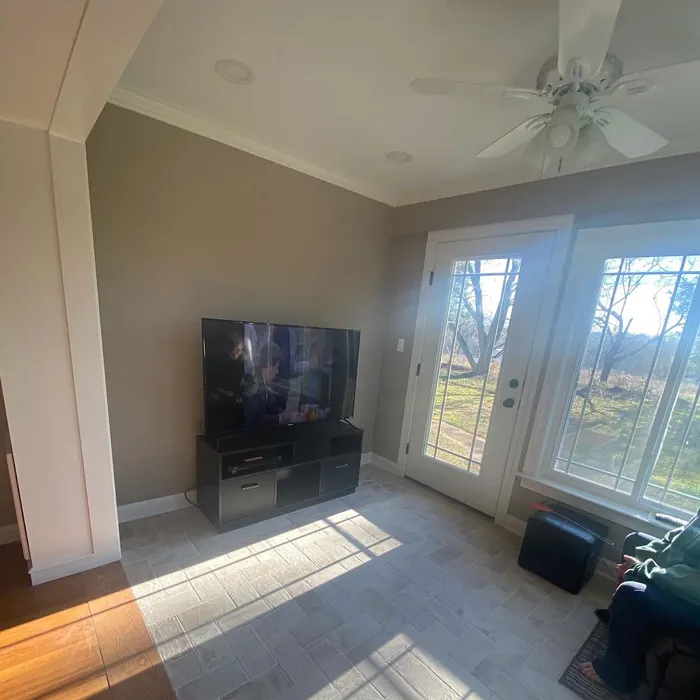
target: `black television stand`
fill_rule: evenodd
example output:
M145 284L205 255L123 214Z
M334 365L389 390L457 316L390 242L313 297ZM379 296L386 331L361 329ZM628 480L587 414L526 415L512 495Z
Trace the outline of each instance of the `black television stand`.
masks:
M222 532L354 492L358 483L364 431L342 422L300 424L263 429L215 437L197 436L197 495L200 508Z

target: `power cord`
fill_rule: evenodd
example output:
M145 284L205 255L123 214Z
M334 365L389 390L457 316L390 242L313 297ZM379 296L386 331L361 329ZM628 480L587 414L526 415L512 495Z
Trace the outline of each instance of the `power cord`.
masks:
M196 488L196 486L192 486L185 491L184 496L187 501L192 505L196 507L199 507L198 503L196 503L193 501L188 497L188 493Z
M614 564L605 559L602 557L598 559L598 563L602 565L602 568L604 568L612 579L615 580L617 575L617 572Z

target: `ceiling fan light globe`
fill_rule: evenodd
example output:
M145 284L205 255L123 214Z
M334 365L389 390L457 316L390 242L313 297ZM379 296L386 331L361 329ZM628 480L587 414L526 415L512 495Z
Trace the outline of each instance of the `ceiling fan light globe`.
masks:
M574 130L569 124L555 124L549 129L547 138L549 145L554 148L559 149L563 148L570 142L574 135Z
M569 161L570 167L574 170L582 170L597 162L604 160L610 156L614 151L608 144L604 137L600 128L592 122L580 131L579 138L573 154Z
M541 174L543 173L547 166L548 158L547 153L548 149L547 144L546 130L544 129L535 136L525 148L521 157L521 161L528 167Z

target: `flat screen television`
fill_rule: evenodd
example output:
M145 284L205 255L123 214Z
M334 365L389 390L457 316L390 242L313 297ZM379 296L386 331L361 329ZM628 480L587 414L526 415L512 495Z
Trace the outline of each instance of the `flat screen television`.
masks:
M353 330L209 319L202 319L202 334L205 431L208 436L217 436L242 430L318 421L335 421L353 416L359 351L360 331Z

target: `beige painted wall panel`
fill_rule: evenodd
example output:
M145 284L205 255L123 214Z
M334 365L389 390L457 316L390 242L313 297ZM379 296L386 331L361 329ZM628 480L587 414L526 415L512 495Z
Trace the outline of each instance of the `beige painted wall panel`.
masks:
M93 553L79 436L55 216L47 133L29 128L0 122L0 308L0 370L18 480L34 569L41 569Z
M50 135L49 140L60 257L76 406L81 442L85 488L89 504L93 548L100 558L115 560L121 556L109 427L94 253L85 144Z
M107 106L88 140L88 166L109 409L118 503L122 504L182 492L195 482L194 436L202 428L200 318L204 316L301 324L358 328L362 331L355 421L366 430L364 450L371 450L383 343L385 270L393 213L390 208L286 168L114 106Z
M2 385L0 382L0 447L2 447L2 451L0 455L2 462L0 466L0 527L8 525L17 523L9 478L9 474L5 460L5 455L11 451L4 399L2 391Z

